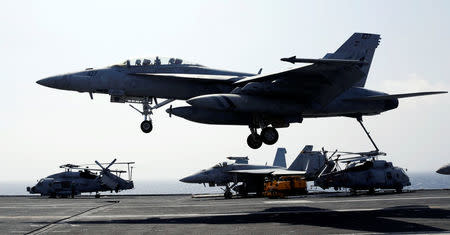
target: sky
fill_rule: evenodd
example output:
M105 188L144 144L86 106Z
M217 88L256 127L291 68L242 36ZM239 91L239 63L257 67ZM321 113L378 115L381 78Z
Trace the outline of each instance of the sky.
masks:
M329 52L333 52L355 32L379 33L382 38L371 66L366 88L391 93L412 92L450 89L448 70L450 63L450 1L3 1L0 10L0 61L2 88L0 95L0 154L2 165L0 181L32 181L60 171L58 166L65 163L91 163L95 160L106 162L116 158L120 161L136 161L134 180L175 180L224 160L228 156L249 156L251 163L259 164L272 163L277 147L286 147L288 165L306 144L312 144L315 148L338 149L344 151L366 151L374 149L355 119L342 118L305 119L302 124L293 124L288 128L279 129L280 139L275 145L252 150L245 143L250 130L244 126L222 126L193 123L177 117L169 118L164 108L158 109L152 117L154 126L153 133L143 134L138 126L144 118L125 104L110 103L107 95L95 95L91 101L88 94L52 89L37 85L35 81L52 75L83 70L90 67L100 68L139 56L169 56L182 58L214 68L255 73L262 67L264 73L278 72L293 66L279 59L294 55L305 58L320 58ZM413 172L433 172L441 166L450 162L449 145L450 95L446 95L401 99L399 108L376 116L364 118L364 122L380 149L388 154L386 159ZM184 101L176 101L174 107L186 105Z

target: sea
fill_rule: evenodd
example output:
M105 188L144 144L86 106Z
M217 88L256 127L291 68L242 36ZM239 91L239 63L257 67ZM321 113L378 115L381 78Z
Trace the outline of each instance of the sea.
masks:
M209 187L208 185L183 183L177 180L163 180L161 181L143 180L134 181L135 188L131 190L121 191L120 194L197 194L222 193L224 190L220 187ZM412 185L404 188L407 189L414 190L417 189L450 189L450 175L442 175L435 173L408 173ZM25 188L28 186L33 186L36 182L31 181L27 182L16 182L0 181L0 195L29 195ZM321 191L321 189L313 186L313 182L308 182L308 190ZM104 194L111 194L109 193L101 193Z

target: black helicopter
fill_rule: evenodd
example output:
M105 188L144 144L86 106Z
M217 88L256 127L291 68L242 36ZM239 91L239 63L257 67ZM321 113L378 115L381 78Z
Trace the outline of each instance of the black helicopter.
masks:
M49 196L54 198L59 197L73 197L82 193L90 192L96 192L95 198L99 198L100 196L99 192L104 191L118 192L124 190L133 189L134 185L132 179L132 171L134 162L116 162L116 158L110 163L100 163L96 160L95 162L101 169L92 169L87 166L94 164L85 164L81 165L69 164L61 165L60 168L64 168L65 171L48 176L38 181L36 185L32 187L27 187L27 191L31 194L41 194L41 196ZM120 173L126 173L127 171L121 170L112 170L108 169L114 164L126 164L128 168L128 181L120 177ZM104 168L105 164L110 164L105 167Z
M386 156L386 154L377 150L375 151L354 153L350 152L340 152L334 159L333 157L337 152L336 150L328 159L328 160L314 182L315 185L324 189L333 188L337 190L341 188L349 188L352 192L356 192L356 190L368 190L369 194L375 193L375 189L394 189L398 192L402 192L403 187L411 185L409 178L404 170L401 168L393 166L392 162L377 159L380 156ZM356 155L355 157L339 158L346 155L343 154ZM345 168L341 169L339 163L345 163Z

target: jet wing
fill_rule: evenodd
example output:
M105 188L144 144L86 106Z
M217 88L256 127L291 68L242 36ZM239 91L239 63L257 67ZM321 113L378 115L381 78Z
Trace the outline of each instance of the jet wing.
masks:
M182 80L193 81L204 82L208 83L211 82L215 83L220 82L231 84L232 84L242 78L241 77L224 75L216 75L194 74L184 74L162 73L129 73L129 75L134 75L143 78L160 78L167 79Z
M232 170L227 172L232 173L247 174L262 175L269 175L275 171L277 169L249 169L247 170Z
M271 173L271 175L277 176L281 176L298 175L305 175L306 173L306 171L299 171L289 170L279 169Z
M244 86L249 83L258 82L271 82L272 86L276 86L281 83L283 87L288 87L296 92L292 95L300 96L302 101L307 102L315 101L321 105L325 105L332 101L336 97L362 79L366 74L359 69L359 65L352 63L344 63L326 62L326 60L322 60L319 62L305 66L291 69L281 72L264 75L257 75L238 80L233 84L240 86Z
M307 172L303 171L297 171L281 169L250 169L246 170L232 170L227 172L232 173L244 174L261 175L272 175L276 176L295 175L303 175Z

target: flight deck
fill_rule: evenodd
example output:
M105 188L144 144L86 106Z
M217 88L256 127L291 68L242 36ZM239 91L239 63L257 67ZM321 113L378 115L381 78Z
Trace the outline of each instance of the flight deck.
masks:
M211 196L195 197L188 195L117 195L105 196L99 199L83 196L72 199L54 199L32 196L8 196L0 197L0 234L11 234L67 233L74 234L84 233L95 234L151 233L170 234L209 234L213 233L228 234L268 233L272 234L303 233L383 233L388 232L441 233L450 231L450 190L419 190L399 194L387 192L370 195L363 194L351 196L347 193L325 193L291 197L284 199L250 198L225 199Z

